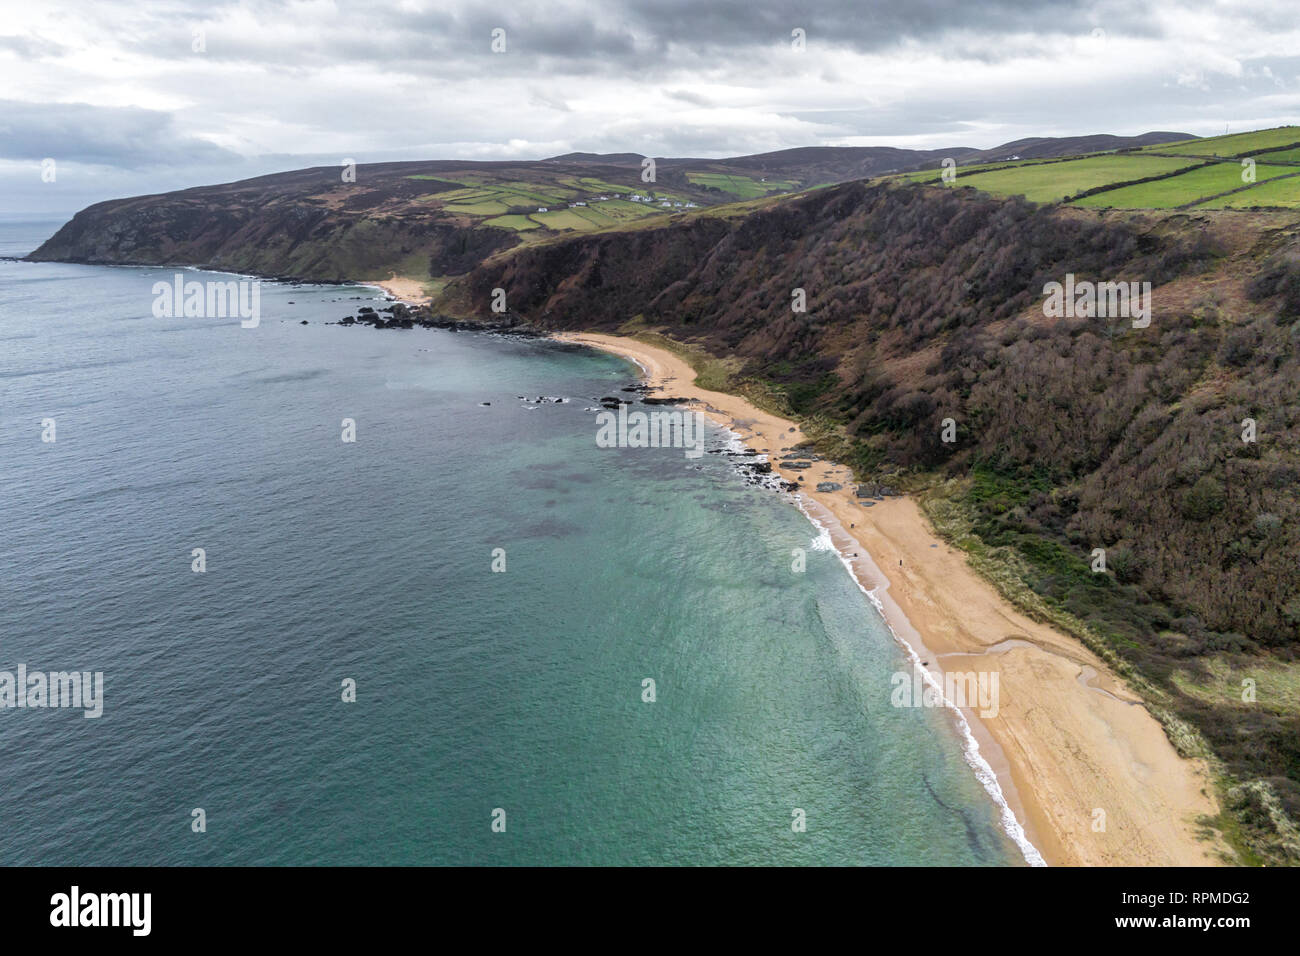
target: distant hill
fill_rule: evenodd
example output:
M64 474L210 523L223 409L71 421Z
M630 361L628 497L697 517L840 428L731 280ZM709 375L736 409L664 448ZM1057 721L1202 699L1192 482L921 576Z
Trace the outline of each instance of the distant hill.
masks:
M716 205L757 199L939 163L950 156L964 165L986 154L1052 155L1082 147L1133 148L1158 141L1190 138L1186 134L1153 133L1140 137L1073 137L1065 140L1039 139L986 151L965 147L917 151L892 147L804 147L726 159L655 158L655 182L642 181L642 156L635 153L572 153L536 161L421 161L367 164L356 167L354 181L346 182L339 167L316 167L229 183L99 203L79 213L29 259L126 264L187 264L256 274L325 280L382 279L394 274L434 282L466 272L491 255L565 235L626 227L642 221Z
M641 154L633 153L615 153L601 154L585 152L575 152L549 158L541 161L548 163L604 164L609 165L639 166L645 157Z
M1066 156L1125 149L1196 139L1188 133L1168 132L1150 132L1142 135L1126 137L1107 134L1054 138L1035 137L1013 141L988 150L977 151L969 160L988 162L1008 159L1014 156L1026 159Z

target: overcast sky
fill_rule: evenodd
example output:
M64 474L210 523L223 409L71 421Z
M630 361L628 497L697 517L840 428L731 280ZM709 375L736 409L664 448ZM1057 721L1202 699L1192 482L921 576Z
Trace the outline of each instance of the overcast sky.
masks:
M718 157L806 145L991 146L1026 136L1169 130L1205 135L1297 122L1300 112L1300 17L1295 0L1140 0L911 0L787 3L764 0L573 0L559 3L398 0L275 2L75 2L6 0L0 24L0 214L68 214L93 201L224 181L311 165L427 158L539 158L575 150ZM42 161L54 159L54 182L42 181ZM504 30L504 52L493 52L493 32Z

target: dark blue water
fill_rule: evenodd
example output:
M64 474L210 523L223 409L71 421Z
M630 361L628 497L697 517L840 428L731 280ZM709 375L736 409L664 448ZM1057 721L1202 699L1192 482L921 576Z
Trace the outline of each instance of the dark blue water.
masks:
M791 548L812 548L818 531L780 494L745 484L724 454L688 461L678 449L598 449L592 399L632 382L635 370L619 359L555 344L440 331L383 331L327 325L374 297L361 288L262 286L262 324L245 330L236 319L153 318L151 286L176 270L0 262L0 669L103 671L104 712L97 720L70 709L0 709L0 863L101 864L1021 864L948 721L938 710L891 708L889 674L906 667L883 622L830 551L809 550L807 573L791 573ZM55 224L0 224L0 255L28 252ZM517 396L567 396L571 402L537 406ZM356 421L356 443L341 442L343 418ZM206 550L206 573L191 570L193 548ZM506 573L490 570L495 548L506 551ZM656 681L657 701L642 702L643 679ZM807 832L792 831L793 809L806 811ZM506 811L505 833L491 830L494 808ZM42 442L43 420L56 421L56 441ZM344 680L356 681L356 702L341 700ZM206 833L190 826L196 807L206 814Z

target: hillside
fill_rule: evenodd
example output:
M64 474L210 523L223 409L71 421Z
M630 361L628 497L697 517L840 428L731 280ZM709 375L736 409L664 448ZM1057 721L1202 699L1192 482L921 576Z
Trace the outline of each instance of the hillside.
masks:
M1226 794L1261 858L1295 862L1300 846L1281 811L1300 818L1300 509L1294 490L1300 474L1300 360L1294 343L1300 317L1300 220L1293 213L1108 213L998 199L975 191L853 182L766 204L742 218L696 214L674 222L551 242L496 257L447 285L440 307L486 318L492 289L503 288L514 315L544 328L656 333L697 352L716 378L802 417L821 436L820 451L853 465L860 479L910 487L924 496L933 521L1008 595L1040 617L1084 638L1140 686L1180 747L1192 752L1206 742L1223 764ZM1135 329L1129 318L1047 318L1043 285L1069 275L1082 280L1147 281L1153 285L1151 325ZM807 294L807 313L791 311L795 288ZM1256 422L1258 441L1242 442L1245 419ZM1106 570L1091 570L1096 548L1106 549ZM942 441L945 418L956 423L956 442Z
M1105 137L1078 138L1068 143L1075 155L1051 151L1068 144L1061 140L1044 147L1040 140L1026 140L1000 148L1001 159L986 154L958 158L951 182L945 183L935 163L897 178L925 184L969 187L1000 196L1022 196L1034 202L1061 202L1087 208L1147 209L1251 209L1300 207L1300 127L1293 126L1178 142L1162 141L1117 148ZM1077 155L1102 146L1110 152Z
M876 147L810 147L724 160L656 158L653 183L642 181L642 157L636 154L571 154L538 161L492 162L434 161L359 165L352 182L345 182L342 167L319 167L218 185L100 203L83 210L31 255L29 259L118 264L182 264L263 275L335 281L410 277L436 290L448 277L464 273L494 253L567 235L620 227L708 206L758 199L916 166L940 156L976 153L969 149L923 151ZM1186 134L1150 134L1120 141L1135 148L1157 135L1183 140ZM1051 155L1055 141L1042 140L1031 155Z

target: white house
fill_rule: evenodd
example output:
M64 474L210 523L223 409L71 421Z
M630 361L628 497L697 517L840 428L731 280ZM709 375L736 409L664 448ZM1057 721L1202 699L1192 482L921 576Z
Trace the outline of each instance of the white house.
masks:
M546 207L538 207L537 212L540 213L544 213L548 212L548 208Z

